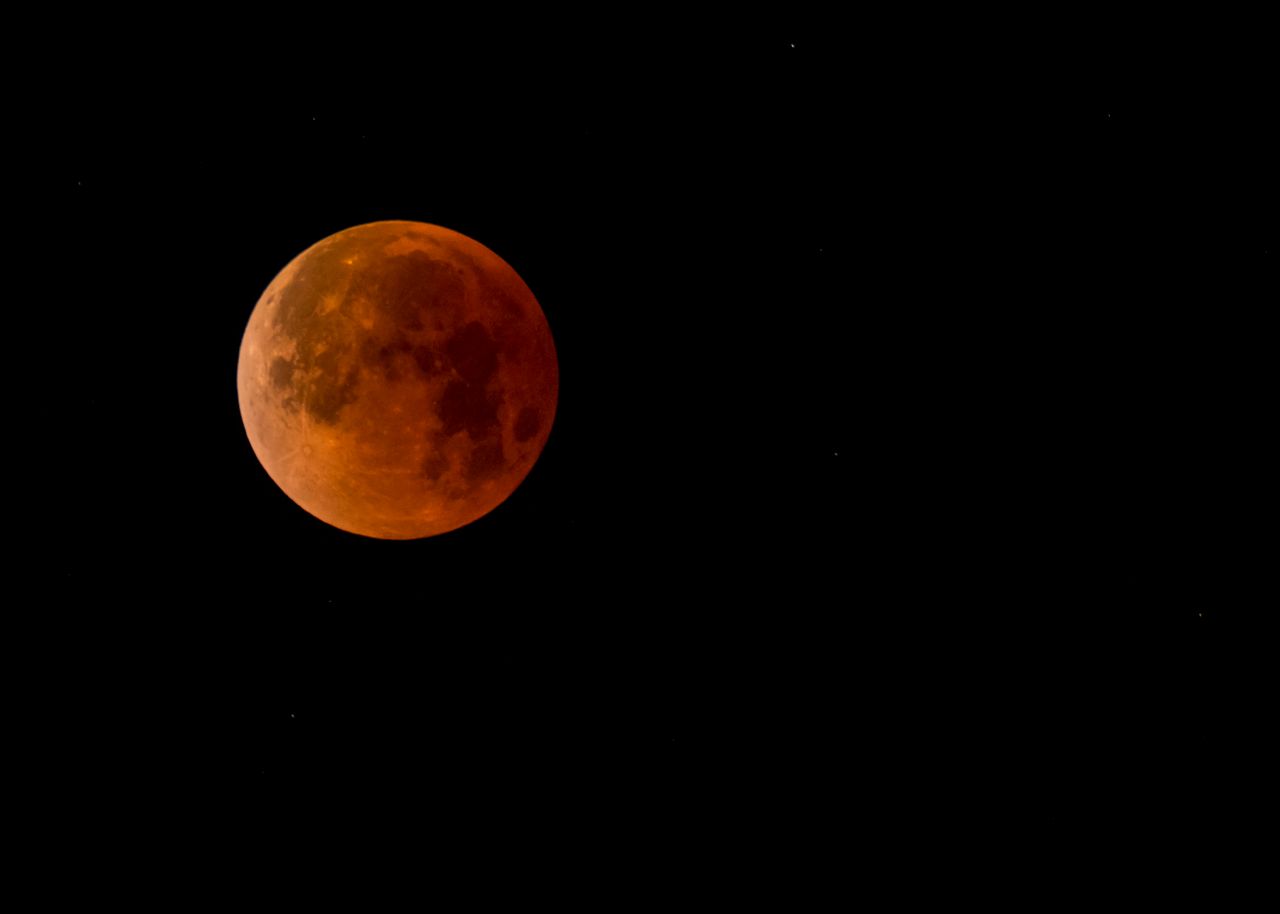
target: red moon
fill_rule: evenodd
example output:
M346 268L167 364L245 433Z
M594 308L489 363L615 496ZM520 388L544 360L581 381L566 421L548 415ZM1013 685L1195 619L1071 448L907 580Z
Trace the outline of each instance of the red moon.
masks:
M293 501L320 520L349 532L382 539L414 539L443 533L473 522L502 503L524 480L544 447L552 425L558 398L558 363L548 323L536 299L514 270L484 245L451 230L423 223L391 220L353 227L320 241L296 257L274 278L252 311L240 348L237 381L240 410L251 446L269 475Z

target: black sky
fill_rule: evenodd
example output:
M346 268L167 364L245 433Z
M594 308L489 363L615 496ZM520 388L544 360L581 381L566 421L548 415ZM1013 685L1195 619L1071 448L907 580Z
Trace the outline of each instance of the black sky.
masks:
M246 42L188 58L186 45L78 50L74 79L35 104L42 195L59 266L42 296L64 369L33 427L58 444L44 462L57 508L40 523L33 562L42 583L30 642L65 670L36 686L59 773L87 785L76 802L118 810L119 791L169 798L179 820L255 832L362 815L368 803L433 809L479 842L494 829L532 846L601 834L665 849L673 868L729 845L760 848L786 832L810 863L856 853L855 815L875 817L880 856L893 841L991 828L1062 850L1084 835L1216 815L1223 766L1248 755L1245 701L1259 674L1249 657L1247 570L1262 561L1252 472L1260 467L1264 311L1274 306L1274 152L1241 78L1206 84L1174 60L1158 79L1105 43L1042 67L1035 47L1004 57L781 22L711 40L644 31L580 43L397 38L388 52L367 25L335 39L303 35L285 58ZM384 218L445 224L488 245L519 271L544 307L559 351L562 399L548 448L519 492L482 521L443 537L407 543L369 541L327 527L292 505L258 466L240 426L234 380L239 336L262 289L291 257L333 231Z

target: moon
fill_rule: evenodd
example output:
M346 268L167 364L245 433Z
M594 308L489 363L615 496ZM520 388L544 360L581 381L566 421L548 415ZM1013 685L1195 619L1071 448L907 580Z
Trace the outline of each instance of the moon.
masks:
M528 475L550 435L558 398L558 362L548 322L533 294L513 269L484 245L452 230L420 222L386 221L352 227L319 241L292 260L266 288L249 318L239 353L237 383L240 411L251 447L268 474L295 503L324 522L349 532L381 539L413 539L445 533L477 520L506 500Z

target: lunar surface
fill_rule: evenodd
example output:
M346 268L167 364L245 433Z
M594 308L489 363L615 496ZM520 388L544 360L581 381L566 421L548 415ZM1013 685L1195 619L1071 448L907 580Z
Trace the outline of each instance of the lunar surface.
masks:
M385 539L411 539L444 533L474 521L502 503L526 477L546 443L554 417L558 393L558 362L547 321L533 294L512 268L480 243L450 230L416 222L380 222L351 228L316 243L289 263L268 286L252 313L241 344L237 379L240 410L252 448L271 478L302 508L329 524L354 533Z

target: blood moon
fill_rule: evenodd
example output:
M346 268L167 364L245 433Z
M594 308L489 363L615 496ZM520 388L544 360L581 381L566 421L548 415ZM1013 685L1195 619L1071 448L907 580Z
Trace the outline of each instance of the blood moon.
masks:
M394 221L355 226L320 241L293 259L272 281L252 311L240 348L237 382L241 414L252 448L270 476L293 501L321 520L346 531L383 539L411 539L444 533L474 521L504 501L527 476L547 440L558 401L558 363L548 323L533 294L510 266L480 243L451 230L425 223Z

